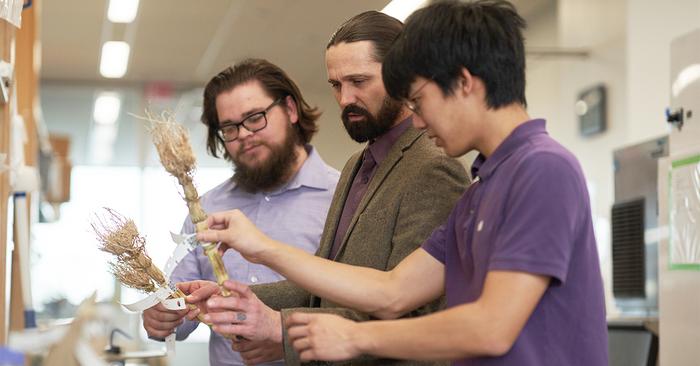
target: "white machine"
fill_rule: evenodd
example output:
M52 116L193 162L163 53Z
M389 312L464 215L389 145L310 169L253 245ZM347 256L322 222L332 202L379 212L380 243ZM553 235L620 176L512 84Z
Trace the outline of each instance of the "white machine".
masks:
M700 29L673 40L671 47L671 104L667 114L668 122L674 125L670 138L670 156L659 163L659 223L661 228L668 228L662 236L659 248L659 282L660 366L700 365Z

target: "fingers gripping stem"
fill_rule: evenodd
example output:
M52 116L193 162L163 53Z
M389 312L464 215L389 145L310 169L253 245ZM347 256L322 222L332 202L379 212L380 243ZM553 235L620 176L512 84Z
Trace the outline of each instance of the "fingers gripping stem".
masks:
M217 243L207 243L202 246L211 264L219 286L221 295L225 297L233 296L237 296L236 294L231 292L223 286L224 282L229 279L227 271L225 267L221 256L218 252ZM197 233L208 229L206 219L195 224ZM223 334L224 337L235 340L241 340L246 338L235 335L227 334Z
M212 265L213 271L216 277L222 296L226 297L231 296L231 292L223 286L224 282L229 279L228 274L224 265L222 258L219 254L215 243L208 243L203 246L204 251Z
M175 297L186 298L186 294L183 293L180 289L176 289L175 293ZM204 321L204 315L206 315L201 313L197 315L197 319L201 322L210 326L211 326L211 324ZM195 310L199 308L195 304L191 304L187 304L188 308L192 310Z

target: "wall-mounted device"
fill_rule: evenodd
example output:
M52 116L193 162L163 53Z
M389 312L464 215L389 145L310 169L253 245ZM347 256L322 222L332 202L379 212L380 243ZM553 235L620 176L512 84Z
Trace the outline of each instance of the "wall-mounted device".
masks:
M658 267L657 263L658 253L658 243L653 234L658 228L658 198L657 189L658 159L669 155L669 143L668 136L665 136L614 151L614 172L615 202L612 208L612 272L613 292L616 303L623 315L638 316L658 316Z
M575 104L575 111L578 117L579 123L579 131L582 136L589 136L601 133L605 131L607 127L606 88L604 85L597 85L590 88L583 90L579 95Z

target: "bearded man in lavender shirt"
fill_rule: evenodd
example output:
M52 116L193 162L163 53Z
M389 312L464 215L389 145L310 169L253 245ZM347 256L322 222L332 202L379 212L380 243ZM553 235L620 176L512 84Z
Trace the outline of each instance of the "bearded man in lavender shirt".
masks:
M216 157L222 150L225 158L233 161L235 171L233 176L202 196L201 205L207 213L236 208L247 214L265 234L280 240L290 240L301 250L312 254L317 250L325 219L340 173L327 165L309 143L317 128L316 121L321 113L307 104L293 80L280 68L265 60L250 58L220 72L205 86L202 121L208 128L208 151ZM159 304L143 313L144 327L151 338L163 338L176 330L178 340L185 339L200 323L183 319L187 311L169 311ZM232 250L223 255L223 261L231 279L247 284L275 282L284 279L281 275L267 267L249 262ZM211 265L200 247L183 259L171 276L173 283L196 280L215 280ZM210 365L244 365L241 355L233 350L231 341L212 331L209 346ZM187 216L182 231L186 233L195 232L191 220ZM267 363L271 365L282 365L282 361Z

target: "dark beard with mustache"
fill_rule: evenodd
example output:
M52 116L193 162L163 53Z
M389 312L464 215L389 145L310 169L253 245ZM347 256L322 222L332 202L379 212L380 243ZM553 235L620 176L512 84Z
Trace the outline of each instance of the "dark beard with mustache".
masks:
M375 139L387 132L392 127L402 108L402 103L388 97L385 97L377 116L372 115L368 110L355 104L350 104L343 109L341 116L346 131L353 140L360 143ZM351 113L366 117L361 121L350 121L348 115Z
M301 144L297 131L289 123L286 133L285 139L281 145L273 146L263 141L258 143L269 148L271 152L269 158L265 161L256 166L249 166L244 163L235 157L232 157L235 167L235 173L232 178L234 182L244 190L250 193L255 193L263 191L268 192L285 184L288 179L294 164L298 156L296 147ZM239 156L242 151L243 145L239 150Z

